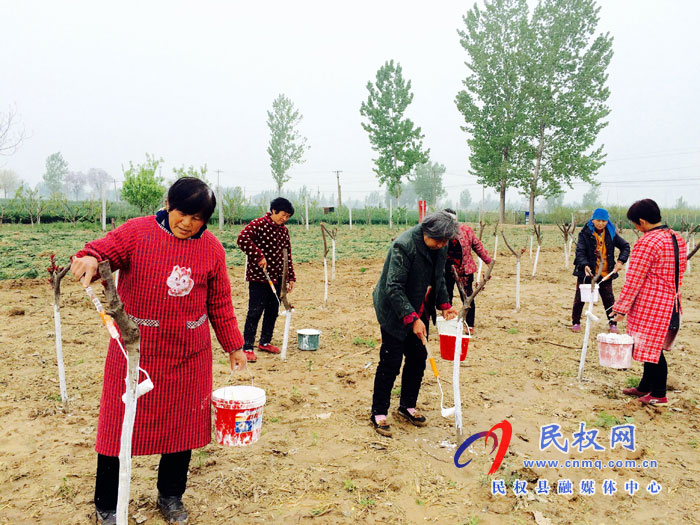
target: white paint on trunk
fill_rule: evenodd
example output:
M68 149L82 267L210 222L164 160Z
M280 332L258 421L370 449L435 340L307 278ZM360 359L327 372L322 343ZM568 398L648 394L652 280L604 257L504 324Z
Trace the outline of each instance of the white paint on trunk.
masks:
M478 270L476 282L477 284L480 280L482 271L483 261L480 259L479 258Z
M306 229L308 232L309 228L308 209L308 196L305 196L305 223Z
M519 258L516 263L516 311L520 311L520 279L521 263Z
M328 275L327 260L324 256L323 263L324 261L324 303L326 303L328 298Z
M60 309L58 305L54 303L55 338L56 336L56 349L58 369L60 390L61 398L64 405L68 400L65 374L65 370L62 349L62 337L60 313Z
M530 235L529 244L529 252L530 260L532 260L533 250L533 235Z
M578 374L578 379L579 383L582 379L582 376L585 363L586 355L587 351L591 325L591 318L593 307L593 303L591 300L588 304L586 312L586 324L584 333L584 337L580 359L580 362Z
M455 413L455 425L458 438L462 436L463 423L462 422L462 411L460 387L460 363L463 327L463 320L460 318L457 324L453 364L453 390Z
M332 268L331 279L334 280L336 276L336 246L335 239L331 239L332 247Z
M284 331L283 344L281 352L281 359L286 360L287 351L288 345L288 340L292 311L286 309L285 314L285 326Z
M498 243L498 241L499 237L497 235L493 238L495 238L494 245L494 253L493 257L494 261L497 257Z
M248 258L246 254L245 259L243 277L243 281L245 284L246 280L247 271L248 263ZM307 228L308 230L308 227Z
M120 443L119 460L120 464L119 473L118 499L117 506L117 525L128 525L128 511L130 492L131 468L131 453L133 433L133 429L136 413L137 403L138 371L138 353L135 359L130 359L127 355L127 372L125 380L126 384L126 388L125 413L122 426Z
M535 276L538 262L540 251L541 246L538 243L537 249L535 254L535 258L533 267L532 276L533 277Z

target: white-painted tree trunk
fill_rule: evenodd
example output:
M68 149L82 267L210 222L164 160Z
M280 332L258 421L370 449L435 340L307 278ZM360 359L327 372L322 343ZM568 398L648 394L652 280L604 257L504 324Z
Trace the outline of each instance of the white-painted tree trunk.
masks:
M248 258L246 254L245 259L243 277L243 281L245 284L246 280L247 271L248 263Z
M136 414L137 404L137 392L139 370L137 358L135 363L127 357L127 372L125 380L126 384L125 403L125 412L121 432L119 458L120 465L119 472L119 479L117 509L117 525L128 525L128 511L130 495L131 465L132 459L131 455L133 432L133 428Z
M564 248L563 252L564 256L564 267L567 268L568 268L568 246L566 240L564 243Z
M519 259L518 259L516 263L516 311L520 311L520 279L521 263Z
M533 266L532 277L534 277L535 276L538 262L540 251L541 246L538 244L535 254L535 257Z
M305 223L306 229L308 232L309 228L308 209L308 196L305 196Z
M571 259L573 251L572 252L573 244L573 236L569 239L568 244L568 248L567 252L568 254L567 265L567 269L569 266L570 261L571 263Z
M493 257L494 261L497 257L498 243L498 241L499 237L497 235L493 237L495 238L494 245L494 252Z
M593 301L591 300L588 304L586 311L586 324L584 332L584 337L581 354L578 375L578 381L581 382L587 351L589 338L592 319ZM595 290L591 290L591 298L593 295Z
M530 235L529 244L529 252L530 260L532 260L533 252L533 235Z
M328 298L328 275L327 260L324 256L324 261L323 259L324 265L324 303L326 303Z
M462 419L462 411L460 387L460 366L461 348L463 336L463 320L460 318L457 325L453 363L453 392L455 412L454 414L455 420L455 425L458 442L462 435L463 424Z
M348 207L349 215L349 229L352 230L352 208L350 207Z
M285 310L285 326L284 331L283 344L281 352L281 359L286 360L287 351L288 345L288 340L291 318L293 310Z
M332 249L332 268L331 279L334 280L336 275L336 246L335 239L331 239Z
M483 261L479 258L478 270L477 275L476 282L477 284L480 280L482 271Z
M54 315L55 327L56 347L57 361L58 367L60 391L62 402L65 406L68 400L65 374L65 370L62 349L62 337L60 313L60 306L54 303Z

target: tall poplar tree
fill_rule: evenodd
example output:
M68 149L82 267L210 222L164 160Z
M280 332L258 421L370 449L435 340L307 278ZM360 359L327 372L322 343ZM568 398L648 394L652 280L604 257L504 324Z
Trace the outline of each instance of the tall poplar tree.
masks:
M414 166L428 162L429 150L423 150L421 127L415 127L413 122L403 115L413 99L410 80L404 80L400 64L390 60L380 67L376 74L375 82L368 82L367 87L369 94L367 100L361 104L360 114L368 120L362 123L362 127L368 132L372 148L379 156L373 160L376 166L374 170L381 184L386 183L389 192L400 202L402 179L410 173Z
M46 170L43 176L43 180L49 192L53 194L61 192L63 185L63 179L68 173L68 164L59 151L48 156L46 160Z
M462 128L469 136L467 142L470 148L470 173L476 176L480 184L495 190L500 194L499 218L502 223L505 218L506 189L516 182L521 173L522 157L527 151L523 135L525 120L525 98L523 90L523 80L527 64L526 48L528 28L528 9L526 0L485 0L483 11L475 4L463 18L465 28L458 31L460 42L467 54L466 64L470 72L463 82L465 89L457 94L456 103L466 122Z
M440 198L447 193L443 185L443 176L446 171L446 167L436 162L430 162L416 166L413 182L413 187L418 198L426 201L429 206L435 207Z
M535 199L539 196L549 197L560 193L564 184L570 187L572 180L579 179L589 182L604 162L603 146L594 146L601 129L607 125L605 118L610 111L606 104L609 94L606 71L612 58L612 37L608 34L595 35L599 19L599 9L594 0L540 0L533 13L527 43L529 63L523 85L527 101L525 108L527 116L525 130L529 146L529 154L524 157L526 161L518 185L522 193L528 197L530 216L534 218Z
M303 162L302 158L304 153L309 148L306 144L307 139L301 135L296 128L303 117L295 107L292 101L281 93L273 102L272 110L267 112L268 118L267 123L270 130L270 140L267 152L270 158L270 165L273 178L277 186L278 194L280 196L283 184L291 179L286 173L292 166Z

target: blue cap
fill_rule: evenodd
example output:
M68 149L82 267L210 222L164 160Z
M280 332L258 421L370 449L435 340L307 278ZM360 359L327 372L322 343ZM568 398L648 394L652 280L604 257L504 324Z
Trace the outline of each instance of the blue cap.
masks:
M609 221L609 214L607 210L602 208L598 208L596 209L595 209L592 216L592 220L600 220Z

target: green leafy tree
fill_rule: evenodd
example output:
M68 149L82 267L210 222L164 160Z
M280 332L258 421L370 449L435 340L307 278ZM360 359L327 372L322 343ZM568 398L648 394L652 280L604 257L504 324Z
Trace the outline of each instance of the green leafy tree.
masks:
M536 197L546 197L560 193L563 185L571 186L572 180L579 179L590 182L604 161L603 146L594 147L600 130L607 125L605 118L610 111L606 103L610 93L606 85L608 67L612 57L612 37L608 34L595 35L599 19L599 9L594 0L541 0L533 13L527 40L527 54L530 63L522 83L527 100L526 108L527 122L525 131L530 149L518 183L521 193L528 197L530 214L534 218Z
M64 178L68 173L68 163L63 158L59 151L48 156L46 160L45 171L43 178L44 183L49 192L53 194L61 192Z
M367 100L361 104L360 113L368 121L362 123L363 130L367 131L372 148L379 155L374 161L376 167L374 170L381 184L386 184L389 191L400 203L401 189L401 181L413 170L414 166L428 162L429 150L423 150L421 127L415 127L413 122L404 116L405 111L414 98L411 92L411 82L404 80L401 65L392 60L385 63L377 72L375 82L368 82L367 87L369 94Z
M434 208L437 204L439 200L446 192L443 186L443 176L446 171L445 166L435 162L430 162L416 166L413 182L414 189L416 194L419 199L427 201L428 205Z
M210 184L206 177L208 170L208 166L205 164L199 168L196 168L190 164L186 169L184 165L179 168L173 168L176 179L187 177L193 177L201 180L208 184Z
M600 193L599 184L591 183L589 190L583 195L582 202L582 207L586 209L591 209L599 207L601 203L601 197Z
M122 168L125 180L122 187L121 194L122 198L131 204L139 208L141 214L143 215L145 210L152 211L158 208L162 201L164 195L165 189L162 185L163 177L159 175L159 167L164 162L162 158L157 159L153 156L146 154L146 163L134 165L130 160L128 169Z
M302 163L304 153L308 150L307 139L300 134L297 128L303 117L295 107L292 101L281 93L273 102L272 110L267 112L268 117L267 124L270 130L270 140L267 152L270 158L270 165L273 178L277 186L277 192L280 196L283 185L291 179L287 173L292 166Z
M466 123L462 128L469 136L467 142L470 149L470 172L477 177L479 184L496 190L500 196L499 218L502 223L505 219L506 190L519 179L523 162L522 157L527 153L526 142L522 137L524 129L525 97L522 86L527 65L525 52L528 30L528 9L526 0L485 0L483 11L475 4L463 19L465 28L458 31L460 42L467 55L466 64L470 71L463 83L465 89L457 93L456 104Z
M42 214L52 205L51 201L43 198L40 193L38 187L32 188L22 183L16 190L13 202L19 209L27 213L30 219L31 225L40 224Z

